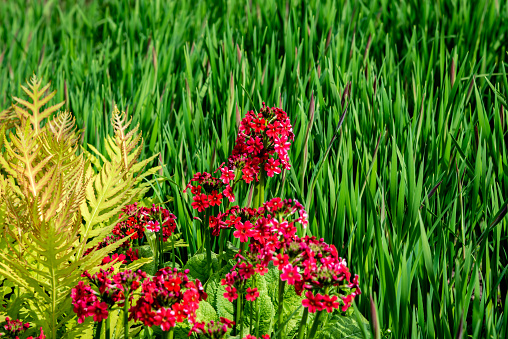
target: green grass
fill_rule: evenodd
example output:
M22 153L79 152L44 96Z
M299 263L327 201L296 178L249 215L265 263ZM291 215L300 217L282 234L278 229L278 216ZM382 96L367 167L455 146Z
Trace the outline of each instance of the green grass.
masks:
M370 320L372 296L383 336L457 338L461 330L469 337L506 338L508 318L508 237L507 206L508 200L507 117L508 84L506 54L508 7L505 1L475 1L450 0L426 4L415 1L349 1L303 2L237 1L200 2L174 1L110 1L99 2L13 1L0 2L0 108L7 108L13 96L23 95L18 87L34 73L50 82L84 131L83 141L101 149L104 134L112 133L109 121L114 104L129 112L144 132L146 146L143 157L160 151L167 182L153 192L166 198L179 219L179 226L194 253L201 233L189 214L188 198L179 192L194 172L215 169L231 152L241 116L265 102L271 106L281 106L291 117L296 138L290 153L293 170L270 180L265 197L280 196L299 199L307 206L310 218L309 232L335 244L354 272L359 274L363 293L357 306ZM337 131L338 122L346 110L344 122ZM248 196L245 188L239 196L243 199Z

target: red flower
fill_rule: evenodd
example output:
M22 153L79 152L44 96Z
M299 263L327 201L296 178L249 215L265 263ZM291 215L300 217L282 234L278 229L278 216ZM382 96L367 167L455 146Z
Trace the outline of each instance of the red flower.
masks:
M222 198L222 194L218 193L215 189L209 196L208 194L208 199L210 206L220 205L221 203Z
M244 223L238 222L234 227L238 230L233 233L235 237L240 239L240 242L247 242L249 237L253 236L253 232L251 231L252 225L248 220Z
M89 309L89 314L92 315L93 313L93 319L96 323L97 322L104 320L108 317L108 305L104 302L98 302L98 301L92 305Z
M266 172L269 177L273 177L275 173L276 174L280 174L281 173L280 162L278 159L269 158L266 163L265 162L264 168Z
M339 307L339 303L335 301L339 298L336 296L332 296L324 295L323 298L322 303L323 301L323 306L326 310L329 313L333 312L334 309L338 309Z
M183 305L179 303L175 303L174 305L173 303L172 309L174 312L175 317L177 322L183 322L183 321L186 317L186 315L185 310Z
M168 331L173 327L176 325L176 320L175 313L172 309L166 308L160 308L157 312L154 318L154 324L158 326L160 326L163 331Z
M307 291L305 295L307 298L302 301L302 306L307 307L310 313L315 313L315 312L323 309L323 304L321 301L321 295L319 294L318 293L315 297L311 291Z
M250 301L254 301L259 297L259 293L257 288L252 288L248 287L246 291L246 297L245 295L246 300Z
M226 291L223 296L231 302L233 302L234 299L235 301L238 297L237 291L235 287L228 286L224 289L226 289Z
M281 270L285 267L288 263L289 256L286 254L278 253L276 257L273 259L274 263L274 265L278 266L278 269Z
M247 142L247 152L251 153L254 155L256 155L260 153L263 148L263 144L262 139L258 136L254 137L256 138L250 138Z
M234 171L231 170L227 168L220 168L221 173L221 179L224 184L229 184L229 182L235 179L235 176Z
M280 276L281 281L287 281L289 285L294 285L296 281L298 281L302 280L302 276L299 274L299 270L298 267L294 267L290 264L289 264L283 268L283 272Z
M353 300L354 300L354 295L350 294L345 297L342 297L343 302L344 304L341 309L344 312L346 312L351 305Z
M198 212L202 212L207 208L210 206L208 196L205 194L198 194L200 195L195 195L193 198L194 202L191 204L193 208L198 210Z
M179 292L181 288L180 285L182 281L180 281L182 280L178 277L170 279L169 280L164 282L164 286L166 287L168 291Z

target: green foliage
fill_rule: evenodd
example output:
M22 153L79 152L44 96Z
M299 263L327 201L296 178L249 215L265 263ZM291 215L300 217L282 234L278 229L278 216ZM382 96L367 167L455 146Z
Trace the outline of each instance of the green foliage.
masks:
M183 269L189 269L189 276L195 279L199 279L201 282L206 283L210 275L207 269L206 253L200 253L195 255L189 259ZM214 271L217 272L220 268L218 262L217 255L214 253L212 253L212 266Z
M317 336L318 339L328 339L343 338L362 339L364 338L359 324L350 316L346 317L336 313L333 313L329 318L324 326ZM368 324L368 320L364 322Z
M77 145L79 141L72 116L66 112L59 113L43 125L43 119L47 118L64 103L51 106L40 112L43 107L56 93L43 96L49 86L39 90L41 82L33 76L29 86L32 91L25 89L32 102L16 99L19 104L26 107L14 106L19 122L8 136L2 135L6 152L0 156L0 165L6 176L0 176L0 198L5 208L2 223L2 246L0 250L0 275L17 285L17 292L24 298L16 298L15 307L6 308L17 315L25 309L36 327L42 326L49 338L68 336L73 331L68 321L75 316L71 306L70 290L77 284L85 270L93 272L105 256L121 245L128 237L100 249L93 249L96 243L110 233L114 225L104 225L133 197L139 197L146 189L148 183L141 184L141 180L149 171L140 175L135 174L143 169L147 161L137 162L135 156L127 168L114 159L116 143L110 142L113 152L109 152L112 160L103 159L102 168L96 173L84 154L77 154ZM84 256L85 251L92 249L90 253Z

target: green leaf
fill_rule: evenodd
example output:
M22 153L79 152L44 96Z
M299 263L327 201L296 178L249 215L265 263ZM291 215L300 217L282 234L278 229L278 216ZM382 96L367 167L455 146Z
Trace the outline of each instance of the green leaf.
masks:
M319 333L317 338L320 339L350 338L364 339L360 326L357 322L352 315L348 316L341 316L338 312L334 312L326 324L323 328Z
M206 253L197 254L190 258L184 267L184 269L189 269L189 275L195 279L199 279L203 284L207 281L210 276L207 269ZM212 265L214 272L220 269L218 262L217 255L212 252Z
M210 303L206 301L202 300L199 304L199 307L196 313L196 321L199 322L209 322L213 320L215 321L218 320L217 315L217 313Z

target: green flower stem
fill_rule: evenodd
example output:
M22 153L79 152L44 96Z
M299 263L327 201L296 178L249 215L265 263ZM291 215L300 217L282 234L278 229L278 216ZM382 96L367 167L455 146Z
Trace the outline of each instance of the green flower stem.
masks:
M110 321L110 317L108 316L106 320L106 339L110 339L111 337Z
M244 326L242 317L243 303L243 295L240 293L238 293L237 304L237 314L236 325L237 331L239 334L239 338L243 338L243 328ZM238 326L240 326L239 332L238 330Z
M123 308L123 312L124 330L124 338L127 339L129 338L129 327L128 312L130 293L127 293L131 291L126 291L125 300Z
M283 318L283 310L284 296L284 292L285 282L283 281L279 278L278 299L278 325L277 330L279 331L278 338L281 339L284 337L282 328Z
M219 268L223 267L222 266L222 261L224 248L225 238L225 230L223 230L220 232L219 249L219 258L218 256Z
M97 324L96 331L94 337L94 339L99 339L101 338L101 334L103 323L103 321L99 321Z
M207 265L207 269L210 276L213 274L212 259L211 252L212 254L211 247L211 234L209 226L210 209L206 209L205 212L205 219L203 222L204 228L205 228L204 232L205 242L206 253Z
M253 303L251 300L250 304L249 317L249 333L252 333L253 315Z
M298 335L298 339L303 339L304 337L306 327L308 316L308 308L305 308L303 313L301 321L299 326Z
M259 296L255 301L256 313L256 337L259 337L260 325L259 327L260 319L260 306L258 300L259 300Z
M176 264L175 247L175 239L173 239L175 238L171 239L172 243L172 268L174 269Z
M311 329L308 336L308 339L313 339L316 334L320 321L321 316L323 312L323 310L319 311L318 311L315 318Z
M259 181L255 188L254 193L253 204L253 208L257 208L261 206L264 202L265 181L266 174L262 169L259 177Z

